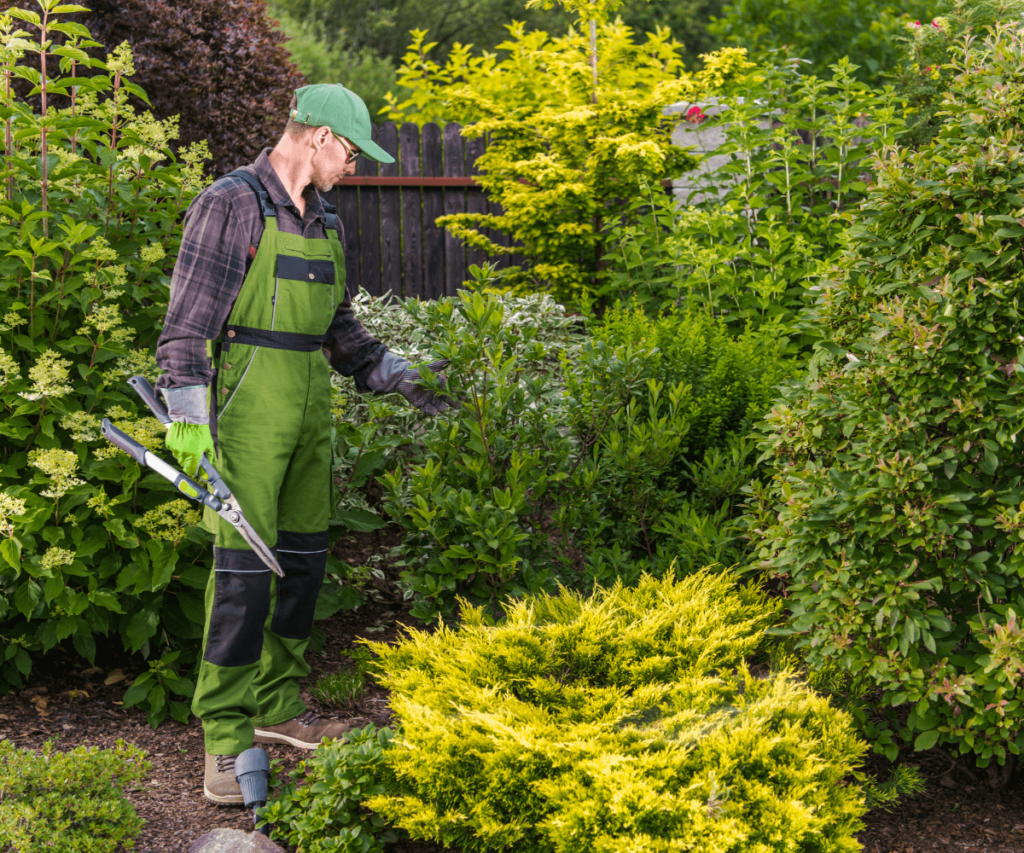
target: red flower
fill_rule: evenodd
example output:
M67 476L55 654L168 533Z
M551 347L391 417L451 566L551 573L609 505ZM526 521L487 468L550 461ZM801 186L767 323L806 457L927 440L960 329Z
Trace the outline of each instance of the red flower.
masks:
M933 20L932 23L932 27L941 29L941 25L936 21L938 20Z
M917 27L921 27L922 25L920 21L918 20L919 21L915 21L915 26Z
M925 68L925 73L930 73L932 69L931 70L931 66L929 66Z
M694 124L700 124L708 117L702 111L702 107L695 105L688 109L685 116L685 120Z

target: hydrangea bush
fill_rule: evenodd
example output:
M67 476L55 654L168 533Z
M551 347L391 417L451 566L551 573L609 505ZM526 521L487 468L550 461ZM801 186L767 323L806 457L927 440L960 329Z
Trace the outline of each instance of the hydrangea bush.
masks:
M102 440L98 429L103 416L153 450L162 448L162 428L155 419L140 416L140 404L124 383L131 374L158 375L152 354L168 295L168 259L176 256L180 217L203 184L204 144L192 146L177 160L167 146L177 135L177 119L159 121L129 105L128 94L146 95L130 81L134 71L130 47L122 44L104 61L89 58L82 48L93 45L87 29L65 18L79 8L40 0L38 11L13 8L0 17L0 119L4 126L5 168L0 177L0 482L0 692L18 686L31 669L30 651L44 651L67 639L86 660L93 661L98 638L113 637L128 650L149 656L168 644L201 637L205 539L195 528L200 516L161 480ZM151 691L149 707L161 719L170 696ZM17 99L10 84L18 78L32 85L28 101ZM178 718L188 713L184 703L170 706Z

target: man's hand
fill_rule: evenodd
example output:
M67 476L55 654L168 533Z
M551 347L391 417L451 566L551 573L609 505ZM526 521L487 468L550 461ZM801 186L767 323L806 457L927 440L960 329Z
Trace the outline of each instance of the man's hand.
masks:
M446 380L442 371L448 363L446 359L420 367L407 369L395 389L411 404L427 415L436 415L455 407L455 402L450 398L427 388L419 384L422 369L428 369L435 374L440 374L439 379L441 388L445 388Z
M165 445L171 451L182 470L190 477L197 477L204 452L211 462L215 454L214 443L209 424L193 424L181 422L172 422L168 428L165 439Z

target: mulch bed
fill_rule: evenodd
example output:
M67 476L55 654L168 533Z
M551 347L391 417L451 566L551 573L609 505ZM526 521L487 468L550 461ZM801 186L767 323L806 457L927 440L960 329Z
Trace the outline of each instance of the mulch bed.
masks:
M119 706L126 685L146 668L139 659L114 650L100 651L95 668L83 668L81 659L58 648L44 657L36 657L28 688L0 698L0 739L8 739L21 748L38 749L48 740L56 740L60 749L84 745L110 748L120 738L145 750L153 769L143 784L126 794L146 823L134 850L140 853L184 853L195 839L217 826L251 830L251 816L240 808L218 807L206 801L202 795L204 752L201 726L194 719L184 726L169 719L154 731L147 725L144 712ZM927 791L887 812L876 810L868 814L860 840L866 853L1024 853L1024 786L1019 782L999 792L990 788L983 773L939 750L912 757L927 780ZM327 638L323 652L308 656L313 669L302 693L310 708L325 717L350 720L357 725L386 725L390 719L386 693L372 684L360 704L344 712L321 705L307 690L321 675L347 668L347 651L355 647L358 638L392 642L399 634L398 622L414 624L392 583L383 580L369 600L356 611L341 613L319 624ZM354 535L337 546L339 556L358 564L392 543L392 536ZM304 753L284 746L266 746L270 759L281 759L284 769L292 769ZM444 853L445 848L433 844L400 842L388 847L390 853ZM867 769L885 779L889 763L873 757Z

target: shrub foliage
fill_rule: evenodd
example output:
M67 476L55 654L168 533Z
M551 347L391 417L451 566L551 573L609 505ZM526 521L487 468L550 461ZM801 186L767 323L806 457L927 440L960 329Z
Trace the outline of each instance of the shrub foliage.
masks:
M773 388L791 369L766 335L732 338L721 323L705 314L668 315L655 322L638 313L610 311L583 336L550 297L502 297L480 290L432 303L408 301L386 313L408 316L423 357L448 359L448 391L460 401L457 411L424 424L417 441L395 454L388 446L405 422L359 427L360 411L354 409L349 456L384 469L385 509L405 530L399 551L406 585L418 599L412 613L423 620L452 610L459 595L498 614L503 597L553 589L557 583L583 588L621 578L634 583L644 569L660 574L676 559L681 574L714 562L733 563L745 558L733 521L739 488L755 476L757 467L742 434L768 406ZM354 435L367 434L367 443L356 448ZM365 317L373 329L376 312Z
M28 650L47 650L65 639L92 662L99 637L115 636L128 650L150 654L170 640L202 637L205 538L192 529L200 517L162 480L101 440L98 424L104 415L152 449L160 448L163 429L154 418L141 418L123 380L136 373L155 378L153 351L168 293L167 259L176 255L182 212L201 185L205 145L189 146L180 162L167 149L178 125L136 112L127 101L133 70L132 53L124 44L104 61L89 59L79 45L89 39L83 26L67 21L55 0L41 0L38 12L13 9L0 18L0 70L8 84L13 77L28 80L45 109L38 113L4 86L0 114L7 127L5 167L0 178L0 461L0 692L21 684L31 667ZM55 110L46 100L56 94L66 96L68 107ZM77 74L87 64L91 77Z
M487 237L488 228L507 233L517 242L514 252L528 259L528 265L507 268L504 283L522 291L549 291L562 302L593 294L604 277L604 222L628 215L629 200L694 165L694 158L670 141L674 120L663 112L666 105L715 90L738 70L748 66L743 51L733 50L709 56L702 71L691 76L682 70L681 46L662 28L640 43L629 28L613 17L622 0L558 0L577 20L577 26L558 38L514 24L500 54L473 56L468 46L452 51L443 67L429 58L425 32L419 30L399 72L399 82L410 91L405 102L393 98L389 117L400 121L453 120L465 123L464 137L490 136L487 150L478 160L480 184L503 210L502 214L453 214L439 220L452 234L494 255L510 252Z
M1024 339L1021 335L1021 297L1024 280L1024 161L1021 157L1021 75L1024 71L1024 32L1004 27L984 42L963 42L942 107L949 115L939 135L918 153L896 145L879 150L875 167L878 182L854 220L848 250L824 286L815 321L823 337L810 378L794 384L771 413L765 448L778 470L771 489L756 495L753 527L762 544L761 565L785 583L795 632L813 669L839 665L866 692L877 712L866 729L881 750L896 755L896 735L921 750L940 742L975 755L982 766L1018 754L1024 742L1018 673L1024 668L1023 592L1024 446L1020 439Z
M142 751L119 740L114 750L81 747L65 752L56 751L52 742L47 742L40 753L16 748L10 740L2 740L0 744L0 850L4 853L48 853L57 849L64 853L111 853L132 848L144 822L123 795L124 788L143 779L151 767Z
M125 41L133 46L137 71L136 81L151 94L153 114L161 118L180 117L180 146L206 141L210 148L213 174L221 175L255 160L262 148L273 145L282 133L292 92L306 82L292 62L284 43L286 38L269 15L264 0L178 0L172 3L147 0L90 0L90 13L77 16L108 49Z
M842 784L863 752L847 717L783 672L754 677L746 660L759 649L776 610L757 590L735 587L730 576L702 573L683 580L645 578L632 590L618 585L587 598L568 593L531 597L508 606L506 621L494 628L481 610L464 609L460 628L414 633L397 645L373 645L402 728L384 757L397 782L392 791L367 799L367 805L416 838L458 845L460 849L584 853L596 851L694 849L716 853L753 853L766 850L855 851L864 801L856 786Z

